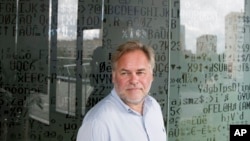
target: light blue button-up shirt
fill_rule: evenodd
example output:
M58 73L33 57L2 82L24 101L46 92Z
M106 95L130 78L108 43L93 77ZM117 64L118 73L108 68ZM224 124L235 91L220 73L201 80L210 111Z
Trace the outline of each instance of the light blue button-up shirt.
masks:
M166 133L163 120L161 109L159 105L155 99L151 96L147 96L144 103L143 115L140 114L133 110L122 101L117 94L113 88L110 94L89 111L85 117L82 125L79 129L77 137L77 141L166 141Z

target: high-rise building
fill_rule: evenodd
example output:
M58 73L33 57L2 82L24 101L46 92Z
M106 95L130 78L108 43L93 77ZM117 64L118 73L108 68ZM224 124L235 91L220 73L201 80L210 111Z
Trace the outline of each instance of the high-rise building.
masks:
M180 39L181 49L183 52L186 48L185 35L185 26L184 25L180 25Z
M237 51L237 47L242 44L244 40L243 35L243 31L242 31L244 26L243 19L243 17L244 13L236 12L232 12L228 14L225 19L225 52L228 54L236 53Z
M244 51L242 47L244 43L244 36L243 32L244 28L244 23L243 21L244 17L244 13L242 12L232 12L228 14L225 19L225 47L226 63L228 64L229 68L228 72L229 72L230 77L233 79L241 79L243 74L242 73L238 68L241 67L242 60L241 56Z
M250 16L250 0L245 0L245 12L247 16Z
M244 41L243 46L245 50L243 55L247 57L243 60L247 61L244 63L244 81L248 82L250 81L249 78L250 65L246 62L249 62L248 56L250 52L250 47L249 49L250 43L250 0L245 0L245 11L243 19L244 25ZM243 63L242 66L243 68Z
M210 35L206 34L206 35L199 36L197 39L196 48L197 46L197 52L196 50L197 55L206 54L216 53L217 43L217 36L215 35Z

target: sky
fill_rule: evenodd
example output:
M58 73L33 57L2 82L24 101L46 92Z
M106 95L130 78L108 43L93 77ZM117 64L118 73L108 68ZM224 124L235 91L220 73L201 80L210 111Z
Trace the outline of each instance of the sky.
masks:
M186 38L185 36L186 45L186 49L191 50L194 54L196 50L196 38L202 35L207 34L217 35L217 52L220 53L224 51L224 47L225 45L224 41L225 33L225 16L231 12L244 12L244 0L185 0L180 0L180 18L181 24L185 26ZM77 6L77 0L59 0L59 13L58 17L59 21L58 29L59 31L58 38L63 39L67 39L71 40L76 38L76 30ZM100 33L93 30L84 33L84 39L91 39L97 36L97 32L98 34Z
M224 44L225 32L225 16L231 12L244 12L244 0L190 0L181 0L180 5L181 3L180 12L180 17L181 24L185 26L185 33L186 49L191 50L194 54L196 50L196 38L200 36L205 34L209 34L216 35L217 37L217 53L222 53L224 50L225 42Z
M76 40L77 32L76 34L77 18L77 12L78 4L78 0L59 0L58 7L59 7L58 10L58 39L65 40ZM90 39L98 38L100 33L100 30L96 29L90 29L88 30L84 30L83 33L83 39L86 40L92 40Z

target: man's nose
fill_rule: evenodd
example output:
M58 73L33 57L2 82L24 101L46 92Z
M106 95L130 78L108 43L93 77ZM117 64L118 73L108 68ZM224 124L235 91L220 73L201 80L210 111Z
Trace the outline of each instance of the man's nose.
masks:
M130 83L135 84L139 83L138 82L138 75L136 73L132 73L130 79Z

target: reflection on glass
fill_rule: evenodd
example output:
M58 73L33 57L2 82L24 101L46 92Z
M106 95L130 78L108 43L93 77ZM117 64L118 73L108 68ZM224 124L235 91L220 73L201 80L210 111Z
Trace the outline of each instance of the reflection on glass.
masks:
M84 77L81 79L83 79L82 94L82 114L85 114L88 109L87 107L89 98L94 90L96 85L92 82L94 82L92 75L93 77L93 74L97 73L98 69L98 62L104 60L97 60L97 58L100 58L103 54L103 52L99 52L97 55L95 51L102 47L102 40L101 29L85 29L87 30L83 30L83 62L82 67L83 65L83 69L82 69Z
M247 11L249 11L249 4L247 8L245 0L235 1L227 1L223 0L219 1L214 0L210 1L200 0L182 0L180 8L180 22L181 26L180 31L180 39L182 47L182 51L178 57L179 63L182 68L178 76L173 76L174 72L170 72L171 80L175 77L181 77L181 84L177 85L173 82L170 87L170 91L175 93L170 93L170 106L172 106L170 110L169 135L169 140L173 140L212 141L218 140L223 141L229 140L229 124L249 124L250 120L249 103L249 99L241 98L249 94L250 88L250 81L244 78L249 78L249 58L247 57L249 52L249 32L244 31L249 24L247 21ZM170 61L177 60L176 56L172 56ZM176 112L172 109L178 109ZM177 130L179 131L177 135Z
M57 33L58 37L57 42L57 73L56 106L56 110L63 113L68 114L74 114L75 108L75 98L76 76L75 70L76 72L76 66L75 62L77 55L76 47L77 15L77 9L78 5L77 4L78 0L59 0L58 3L58 24Z
M180 9L181 13L181 25L183 25L185 30L185 49L190 50L194 53L195 53L197 49L196 44L196 40L199 36L208 35L213 35L217 37L217 51L218 53L222 53L225 49L225 37L226 37L225 33L226 31L225 26L229 25L225 21L226 16L232 12L234 12L243 13L244 7L244 0L233 1L233 0L228 1L224 0L217 1L217 0L208 1L200 0L182 0Z

